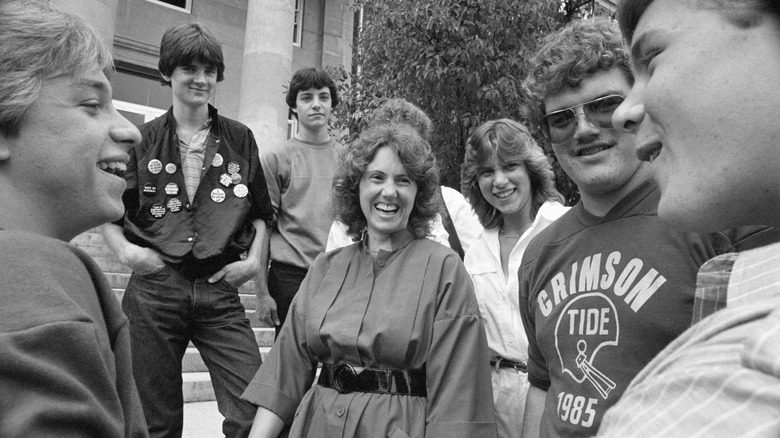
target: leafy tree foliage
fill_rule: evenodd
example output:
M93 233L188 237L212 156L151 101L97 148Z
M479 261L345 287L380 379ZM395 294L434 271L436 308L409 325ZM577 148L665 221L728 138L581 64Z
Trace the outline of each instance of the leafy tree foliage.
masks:
M505 117L523 121L522 110L529 100L520 86L528 70L527 61L544 35L558 28L575 15L585 2L581 0L562 2L558 0L356 0L356 6L363 6L364 18L355 53L354 64L359 67L349 74L342 70L330 71L339 80L342 102L336 112L339 127L346 137L355 135L363 128L370 113L388 98L402 97L422 108L434 122L435 131L431 142L441 169L442 183L459 189L460 173L465 141L472 130L485 121ZM569 202L576 202L578 195L575 187L554 162L559 181L559 188Z

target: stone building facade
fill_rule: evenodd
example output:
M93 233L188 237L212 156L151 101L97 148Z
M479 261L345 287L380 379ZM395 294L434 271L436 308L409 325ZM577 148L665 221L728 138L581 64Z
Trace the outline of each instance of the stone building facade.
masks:
M273 141L286 138L291 128L283 93L292 73L300 67L342 66L349 72L352 62L353 24L355 13L350 0L49 0L52 5L85 18L101 33L113 49L117 70L111 79L116 107L134 123L140 124L167 110L171 103L171 90L161 85L157 68L160 39L167 28L181 23L198 22L207 27L222 43L226 66L225 79L218 87L213 103L223 115L243 122L253 130L262 149L264 140Z

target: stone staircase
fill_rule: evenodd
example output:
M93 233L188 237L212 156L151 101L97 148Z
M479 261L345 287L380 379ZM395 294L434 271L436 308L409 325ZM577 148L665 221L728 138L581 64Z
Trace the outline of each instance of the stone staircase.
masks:
M117 299L120 301L130 277L131 270L119 261L105 244L99 229L92 229L74 238L71 242L92 256L97 262L107 277ZM216 400L215 398L208 371L197 349L191 343L187 349L182 363L183 393L185 403ZM252 325L261 355L264 359L274 340L274 328L261 326L256 315L256 298L250 281L239 289L240 299L246 310L247 315Z

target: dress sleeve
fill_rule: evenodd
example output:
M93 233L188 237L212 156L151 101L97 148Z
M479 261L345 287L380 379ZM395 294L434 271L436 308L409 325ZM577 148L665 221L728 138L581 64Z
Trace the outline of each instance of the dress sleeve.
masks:
M306 335L306 304L313 289L318 282L311 277L319 277L315 264L306 276L292 302L286 319L277 339L262 365L242 395L243 399L274 412L288 424L292 423L293 416L302 398L313 382L318 362L309 353Z
M89 321L58 321L20 330L0 334L0 435L10 437L62 437L125 436L125 428L122 405L118 395L110 364L103 359L105 354L99 346L96 334L99 328Z
M462 263L453 252L446 256L443 264L431 345L426 366L428 407L426 426L426 437L495 437L496 431L486 336L479 313L471 281Z

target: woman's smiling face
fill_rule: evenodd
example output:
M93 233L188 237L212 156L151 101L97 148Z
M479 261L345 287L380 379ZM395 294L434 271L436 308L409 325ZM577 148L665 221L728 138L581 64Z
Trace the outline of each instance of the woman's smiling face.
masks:
M394 234L407 228L409 217L413 208L417 192L417 185L404 167L394 149L388 146L381 146L376 152L373 159L367 167L359 183L359 193L361 209L366 218L369 237L372 241L379 241L391 238Z

